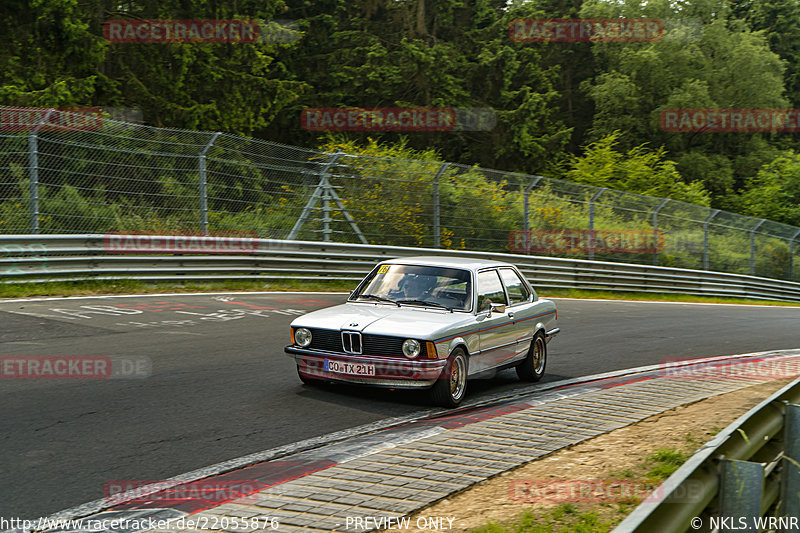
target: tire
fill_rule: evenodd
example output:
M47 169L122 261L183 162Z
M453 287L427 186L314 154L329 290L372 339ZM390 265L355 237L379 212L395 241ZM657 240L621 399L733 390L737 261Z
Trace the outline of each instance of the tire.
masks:
M543 333L539 330L534 337L526 357L521 363L516 366L516 371L519 378L524 381L533 382L538 382L544 374L547 360L547 344Z
M458 406L462 401L466 394L467 383L468 361L466 354L463 349L457 348L451 355L442 373L433 386L431 390L431 398L433 403L439 406L453 408Z

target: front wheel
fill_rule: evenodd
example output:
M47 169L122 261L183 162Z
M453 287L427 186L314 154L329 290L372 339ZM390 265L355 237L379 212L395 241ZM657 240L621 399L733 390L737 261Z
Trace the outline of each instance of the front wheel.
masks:
M445 407L457 407L461 402L465 396L467 384L467 374L468 362L467 357L463 349L457 348L453 353L448 360L446 365L441 375L437 380L431 390L431 400L437 405Z
M516 371L519 378L524 381L535 382L539 381L542 377L545 370L547 355L547 344L543 333L540 330L534 337L526 357L520 364L516 366Z

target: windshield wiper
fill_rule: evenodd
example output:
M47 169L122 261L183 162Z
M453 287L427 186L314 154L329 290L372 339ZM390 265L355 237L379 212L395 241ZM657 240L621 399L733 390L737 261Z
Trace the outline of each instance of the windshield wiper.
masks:
M369 299L384 302L396 304L399 308L400 304L394 300L380 296L372 294L362 294L357 297L357 299Z
M399 300L395 303L400 304L418 304L436 307L445 309L452 312L452 308L444 305L437 302L415 299L406 299L402 300Z

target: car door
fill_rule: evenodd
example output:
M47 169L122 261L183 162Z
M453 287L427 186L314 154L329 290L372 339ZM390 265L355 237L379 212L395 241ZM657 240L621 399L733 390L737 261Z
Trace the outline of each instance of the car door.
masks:
M515 347L515 356L527 351L534 334L532 320L525 320L534 315L535 305L532 301L532 294L527 285L522 279L517 271L511 268L500 268L499 273L506 291L509 302L507 309L507 314L513 321L514 337L517 343Z
M469 373L477 372L495 367L512 358L516 355L517 338L513 322L506 312L490 312L491 303L508 305L507 297L497 269L490 269L478 272L477 279L478 311L476 319L479 326L480 354L470 361L471 368Z

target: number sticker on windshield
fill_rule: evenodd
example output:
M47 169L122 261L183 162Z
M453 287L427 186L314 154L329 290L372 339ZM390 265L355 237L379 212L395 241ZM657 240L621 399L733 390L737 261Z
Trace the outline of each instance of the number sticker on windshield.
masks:
M389 271L389 266L387 265L382 265L378 270L378 274L384 274Z

